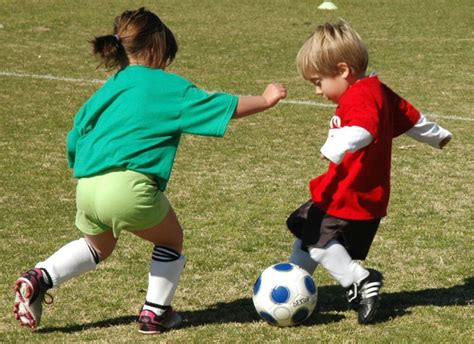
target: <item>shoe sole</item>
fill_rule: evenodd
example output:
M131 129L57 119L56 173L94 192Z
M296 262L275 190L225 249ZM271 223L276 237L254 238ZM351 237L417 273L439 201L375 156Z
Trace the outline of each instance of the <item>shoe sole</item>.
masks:
M33 288L29 281L20 277L16 282L15 287L15 303L13 308L13 312L15 316L16 320L18 320L21 326L27 326L34 330L37 326L37 322L30 308L30 303L33 292Z
M160 334L166 331L168 329L162 329L164 330L151 331L139 330L140 333L148 335L159 334Z

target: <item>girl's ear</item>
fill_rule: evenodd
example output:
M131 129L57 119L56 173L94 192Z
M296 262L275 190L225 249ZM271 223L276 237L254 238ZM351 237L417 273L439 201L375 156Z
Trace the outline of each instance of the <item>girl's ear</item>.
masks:
M342 62L337 64L339 74L342 78L346 79L351 75L352 71L348 64L344 62Z

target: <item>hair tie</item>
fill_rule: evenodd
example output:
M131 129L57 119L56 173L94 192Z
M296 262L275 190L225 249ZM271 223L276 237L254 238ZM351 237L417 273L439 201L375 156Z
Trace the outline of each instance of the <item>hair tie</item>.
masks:
M120 36L117 34L115 34L113 35L118 42L120 42Z

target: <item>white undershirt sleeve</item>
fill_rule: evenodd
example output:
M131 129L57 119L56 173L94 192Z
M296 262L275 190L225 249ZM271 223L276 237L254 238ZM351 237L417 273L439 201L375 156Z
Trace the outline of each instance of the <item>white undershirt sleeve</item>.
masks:
M346 127L330 129L329 132L328 137L325 143L321 148L321 153L328 159L334 163L339 164L342 160L346 152L354 152L368 145L373 141L373 137L370 132L363 128L358 126L346 126Z
M423 114L420 114L420 117L417 123L409 130L405 134L410 137L416 140L430 145L436 148L440 148L439 145L441 141L448 137L452 136L451 132L443 128L437 124L429 121L427 119Z

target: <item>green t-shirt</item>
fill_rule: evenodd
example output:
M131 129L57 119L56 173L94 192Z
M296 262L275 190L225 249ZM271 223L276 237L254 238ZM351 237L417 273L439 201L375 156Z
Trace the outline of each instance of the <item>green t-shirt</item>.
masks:
M156 176L160 190L164 191L170 176L178 145L182 133L222 137L237 106L238 97L227 93L208 93L198 88L186 79L159 69L154 69L141 66L128 66L115 74L86 102L76 115L72 130L68 133L67 142L68 164L73 169L75 178L91 176L113 168L124 168Z

